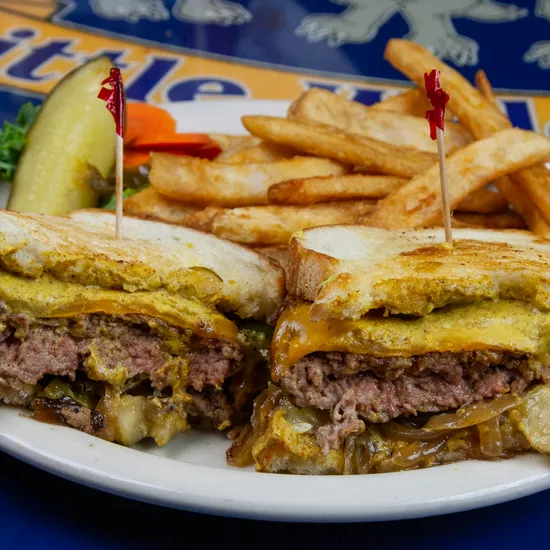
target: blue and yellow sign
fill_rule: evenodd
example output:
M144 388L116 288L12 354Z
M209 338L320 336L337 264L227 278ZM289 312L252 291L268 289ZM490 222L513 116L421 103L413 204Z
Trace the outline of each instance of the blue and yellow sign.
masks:
M512 3L489 0L211 0L86 0L57 2L46 0L0 0L0 111L4 118L13 118L20 104L29 100L40 101L63 75L90 58L105 52L123 70L127 95L130 100L156 102L237 98L292 99L308 87L321 86L370 105L406 83L406 79L383 60L383 49L389 37L405 36L426 45L472 80L476 69L483 67L496 87L514 124L550 134L550 0L517 0Z

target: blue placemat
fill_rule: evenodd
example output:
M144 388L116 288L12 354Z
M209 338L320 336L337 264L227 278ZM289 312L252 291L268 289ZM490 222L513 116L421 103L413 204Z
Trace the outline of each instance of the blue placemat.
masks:
M4 550L19 550L23 548L62 550L181 548L231 548L233 544L240 548L301 548L329 548L381 550L414 550L515 549L546 548L550 545L547 518L550 505L550 491L497 506L452 515L388 523L319 525L307 524L281 524L201 515L153 506L102 493L50 475L5 455L0 455L0 470L3 474L0 489L0 547Z
M550 0L517 0L502 2L491 0L269 0L66 0L0 0L0 16L4 30L0 40L0 89L13 93L14 99L0 93L0 111L14 114L19 99L26 94L36 99L50 91L62 75L98 53L108 54L123 71L128 99L136 101L174 101L228 98L292 99L309 86L323 86L368 104L379 100L388 87L411 84L383 58L385 44L391 37L406 37L428 46L472 81L476 70L484 68L497 91L511 96L507 104L513 123L520 126L550 132Z

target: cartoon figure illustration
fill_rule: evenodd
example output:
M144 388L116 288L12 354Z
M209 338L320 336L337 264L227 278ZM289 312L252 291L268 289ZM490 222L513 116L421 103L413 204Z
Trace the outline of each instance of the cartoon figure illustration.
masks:
M212 23L225 26L237 25L245 23L252 19L251 13L238 3L225 0L178 0L172 11L174 16L182 21L199 24L208 24Z
M524 61L528 63L537 63L540 68L545 69L550 69L550 41L540 41L533 44L524 57ZM547 19L550 23L550 0L537 0L537 5L535 11L536 16Z
M477 64L479 47L476 41L457 32L452 22L453 18L464 17L472 20L490 22L505 22L514 21L528 15L528 10L512 5L489 0L440 0L436 3L432 0L331 0L336 3L349 6L342 14L317 14L307 16L296 31L299 35L306 36L309 41L327 40L330 46L337 47L345 43L364 43L373 40L382 26L396 14L401 14L408 24L410 31L406 38L428 47L439 57L449 59L459 66Z
M252 19L251 13L238 3L226 0L178 0L172 10L172 14L178 19L185 22L199 24L215 24L226 26L246 23ZM136 22L142 19L148 19L152 21L169 20L170 15L162 0L116 0L90 0L90 5L95 14L101 17L109 19L120 19L130 22Z
M118 0L114 2L111 0L90 0L90 6L95 14L100 17L108 19L121 19L130 22L135 23L142 19L147 19L154 21L167 20L170 16L168 11L164 5L163 0Z

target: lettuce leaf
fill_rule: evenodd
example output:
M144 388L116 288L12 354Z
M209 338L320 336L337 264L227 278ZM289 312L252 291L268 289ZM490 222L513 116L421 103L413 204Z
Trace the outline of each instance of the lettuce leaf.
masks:
M123 200L128 198L136 194L148 186L143 186L136 188L128 188L123 191ZM116 196L117 195L113 194L106 203L101 206L103 209L112 210L116 210Z
M29 102L21 106L15 124L4 122L4 127L0 134L0 179L7 181L12 181L20 156L25 144L26 136L36 117L41 106L36 106Z

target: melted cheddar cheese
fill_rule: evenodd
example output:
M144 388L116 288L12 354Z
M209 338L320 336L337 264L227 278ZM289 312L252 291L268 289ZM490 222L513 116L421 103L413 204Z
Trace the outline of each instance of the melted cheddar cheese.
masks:
M442 308L422 317L382 316L366 316L358 320L341 320L327 319L313 322L309 316L311 304L304 302L291 305L284 309L278 320L272 343L272 373L275 380L284 375L291 366L309 353L337 351L380 356L410 356L433 352L454 352L492 349L539 355L550 353L550 313L545 313L524 302L503 300L494 302L488 301L475 304Z
M139 314L161 319L173 326L190 330L203 337L214 338L235 339L237 335L237 326L213 308L202 303L198 300L171 293L162 289L130 292L64 282L44 273L37 279L30 279L0 270L0 299L9 312L27 314L36 318L49 318L72 317L80 314L101 313L112 315Z

